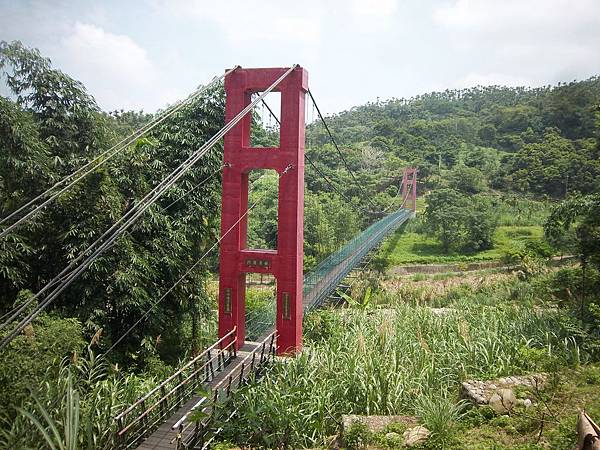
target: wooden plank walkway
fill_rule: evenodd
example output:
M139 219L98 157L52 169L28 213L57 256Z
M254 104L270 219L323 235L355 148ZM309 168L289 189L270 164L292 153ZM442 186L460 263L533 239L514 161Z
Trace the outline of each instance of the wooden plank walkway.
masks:
M190 400L166 421L142 443L137 448L141 450L172 450L176 448L176 444L175 439L177 435L176 431L172 430L172 426L180 420L186 412L190 410L201 398L198 396L193 396Z
M176 450L178 430L174 430L173 426L183 418L203 397L195 395L180 408L166 421L137 447L138 450ZM215 376L207 385L208 390L212 391L217 385L231 376L235 380L239 377L241 369L240 363L258 346L257 342L247 341L237 353L236 357L231 360L224 369Z

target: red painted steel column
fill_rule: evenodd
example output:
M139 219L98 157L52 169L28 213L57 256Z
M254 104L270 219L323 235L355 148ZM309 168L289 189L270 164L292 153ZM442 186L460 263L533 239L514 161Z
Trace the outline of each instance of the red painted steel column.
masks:
M406 202L405 205L410 205L410 209L416 213L417 184L417 168L406 168L403 173L402 186L402 195L403 199L406 198Z
M303 247L304 159L304 133L305 127L304 106L308 75L304 69L298 67L287 76L275 90L281 92L281 111L280 144L277 148L250 148L250 119L249 115L227 134L224 141L224 163L228 164L223 171L223 183L221 233L224 237L220 245L219 337L237 327L237 348L243 344L245 336L245 274L251 272L274 274L277 284L277 302L276 325L278 333L278 355L301 350L302 329ZM279 174L278 223L278 241L276 250L247 249L247 219L244 215L248 207L248 172L254 169L275 169ZM238 69L225 78L226 102L226 121L230 120L250 103L252 93L263 91L285 72L285 68L267 69Z
M417 187L417 169L413 167L412 184L412 209L416 214Z

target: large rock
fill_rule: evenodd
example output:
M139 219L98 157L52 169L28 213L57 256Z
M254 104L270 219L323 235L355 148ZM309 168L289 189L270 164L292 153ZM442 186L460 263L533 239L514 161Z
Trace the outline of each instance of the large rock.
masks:
M533 375L503 377L498 379L485 381L479 380L469 380L462 383L462 397L478 405L485 405L489 403L493 395L497 393L500 389L514 389L518 387L523 387L531 389L543 389L547 378L546 374L531 374Z
M431 433L426 427L422 426L416 426L405 431L403 435L404 439L404 445L408 447L412 447L419 444L424 443L429 437Z
M500 389L494 394L493 394L489 401L489 406L498 414L506 414L513 410L517 403L517 399L514 393L511 389Z
M403 416L399 415L393 416L371 416L349 415L342 415L342 423L343 431L347 431L355 423L359 422L365 424L370 431L375 433L384 431L387 426L391 424L398 423L403 424L409 427L413 427L419 424L415 416Z

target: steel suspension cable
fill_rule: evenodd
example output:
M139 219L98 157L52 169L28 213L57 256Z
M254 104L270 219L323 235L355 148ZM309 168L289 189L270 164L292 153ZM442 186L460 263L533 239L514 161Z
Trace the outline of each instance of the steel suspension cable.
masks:
M46 291L59 283L68 285L84 270L99 256L113 246L117 238L121 236L157 199L156 193L164 193L174 182L171 183L172 178L167 177L156 187L151 191L137 204L118 220L86 249L37 293L26 301L22 305L15 309L10 318L0 325L0 331L10 323L30 305L34 301L40 297ZM80 271L74 267L87 254L98 245L100 246L81 264L86 266ZM107 241L103 242L106 237ZM203 152L202 156L207 152ZM54 295L53 291L50 295Z
M65 282L66 278L62 278L68 271L73 269L77 263L90 251L99 244L114 231L118 229L118 225L134 215L135 209L149 198L147 194L140 202L119 219L84 251L79 254L76 258L37 293L26 301L26 302L3 315L0 320L4 320L9 314L11 317L5 320L0 326L0 331L10 323L30 305L34 301L38 298L46 291L58 283ZM163 209L165 211L190 193L203 185L220 172L224 165L210 175ZM115 244L114 239L104 250L108 250Z
M50 195L52 192L63 184L68 182L68 184L59 191L53 194L46 200L28 213L9 226L0 233L0 238L4 237L14 229L30 218L65 192L89 174L121 152L139 138L150 131L170 117L182 108L192 102L212 86L222 80L226 76L241 66L237 66L218 77L213 78L207 85L202 86L195 91L182 101L173 105L163 113L153 120L96 157L74 172L63 179L55 183L54 185L7 216L0 221L0 225L13 218L38 201Z
M320 174L321 176L334 191L348 202L350 206L356 209L360 212L363 212L372 215L377 215L381 213L377 211L366 210L353 204L352 200L341 191L335 185L331 180L324 172L320 170L307 154L304 155L306 159L316 172ZM279 118L275 115L267 103L263 101L264 105L272 116L277 122L280 126L281 124Z
M182 283L185 278L212 252L229 233L233 231L238 224L256 207L265 194L263 191L263 195L250 206L246 210L232 226L222 234L204 254L157 300L157 301L152 304L148 310L130 327L115 341L103 355L107 355L111 351L145 319L151 311L175 289L178 285ZM251 182L249 187L253 186L262 176Z
M374 207L376 207L373 203L371 199L369 194L365 191L363 187L356 178L354 173L349 166L343 154L339 148L330 130L328 125L319 108L310 90L308 90L309 96L317 112L318 116L323 124L328 134L330 139L333 144L343 163L346 169L351 176L357 186L362 192L365 196L369 203Z
M142 200L143 205L137 210L135 206L126 215L136 210L134 214L109 237L107 241L103 243L75 269L64 280L60 279L69 268L64 269L50 284L61 282L43 301L35 310L19 322L16 328L0 341L0 349L2 349L16 337L24 327L34 319L87 268L91 265L96 258L113 245L117 238L121 236L163 193L186 173L195 163L219 142L221 138L237 124L259 102L288 76L298 65L293 65L259 96L242 110L215 135L211 138L176 169ZM40 292L47 290L46 286L21 307L21 311L29 304L40 296ZM112 231L117 223L96 241L97 242ZM13 315L12 321L20 312ZM7 325L3 324L0 329Z
M77 262L88 252L94 247L99 244L114 231L116 233L111 240L101 246L86 262L108 249L114 242L153 202L181 176L183 170L186 170L205 154L203 151L207 146L209 150L220 138L244 117L260 99L260 98L245 108L228 124L192 155L165 178L136 205L131 209L89 246L88 249L81 254L64 269L40 291L23 304L13 313L11 317L0 326L0 330L11 322L35 300L44 292L59 282L65 283L67 281L60 278L74 267ZM125 224L119 230L118 226L125 220ZM140 214L136 208L141 208L142 210ZM262 98L269 92L265 91ZM3 347L0 341L0 349ZM70 273L67 277L73 276ZM279 84L280 80L275 83ZM273 90L274 86L269 89ZM174 177L178 178L173 181Z
M315 163L311 160L307 154L304 154L304 156L313 169L327 182L332 189L352 206L356 208L356 206L352 205L352 201L343 193L339 190L323 171L320 170ZM340 151L332 135L319 109L309 89L308 93L313 102L313 104L317 111L317 113L321 119L332 141L341 157L344 164L356 182L356 179L350 170L343 155ZM389 210L394 205L391 202L388 206L380 211L373 211L360 208L361 212L364 212L375 215L383 213ZM281 123L273 111L265 101L263 100L264 105L280 126ZM393 200L399 196L402 187L399 185L396 194L392 200ZM404 202L402 202L401 209L404 205ZM361 190L365 191L361 187Z
M163 208L163 212L167 210L172 206L205 184L213 177L219 173L226 167L230 167L230 164L226 163L221 166L214 172L187 191L175 200Z
M195 269L220 243L259 203L263 199L266 194L263 191L263 195L252 204L229 229L222 234L219 238L184 274L153 304L150 307L132 326L115 341L103 355L104 357L110 352L146 318L150 312L176 288ZM260 177L250 183L248 187L251 187L261 179L265 175L261 175ZM283 175L292 168L290 166L284 170ZM230 167L230 164L225 163L222 168Z

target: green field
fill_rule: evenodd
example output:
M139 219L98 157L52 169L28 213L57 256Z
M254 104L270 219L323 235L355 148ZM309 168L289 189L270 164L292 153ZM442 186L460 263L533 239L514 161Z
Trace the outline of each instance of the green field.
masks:
M379 254L386 260L388 266L412 264L426 264L468 262L488 261L501 259L504 255L512 250L522 248L526 242L541 239L543 235L543 226L499 226L494 235L494 248L487 250L470 254L452 252L444 253L441 243L434 238L420 233L399 230L384 242Z

